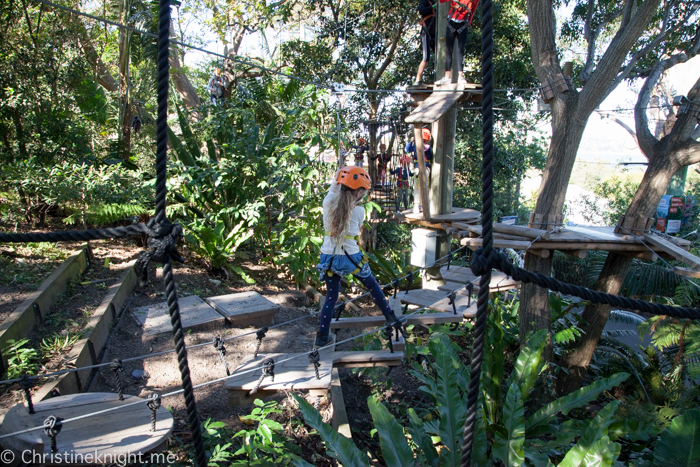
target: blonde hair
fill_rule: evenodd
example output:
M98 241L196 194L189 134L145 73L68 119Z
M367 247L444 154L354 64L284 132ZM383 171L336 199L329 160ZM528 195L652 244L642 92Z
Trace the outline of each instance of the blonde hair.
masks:
M357 190L351 190L347 189L342 185L340 193L329 202L329 215L331 226L330 235L336 248L344 244L350 225L351 216L356 204L356 196Z

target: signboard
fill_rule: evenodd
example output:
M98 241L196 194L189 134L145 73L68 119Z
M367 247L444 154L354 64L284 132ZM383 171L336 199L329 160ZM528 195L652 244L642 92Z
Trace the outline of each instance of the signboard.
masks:
M499 222L503 224L510 225L515 225L519 216L515 215L513 216L503 216L499 218Z

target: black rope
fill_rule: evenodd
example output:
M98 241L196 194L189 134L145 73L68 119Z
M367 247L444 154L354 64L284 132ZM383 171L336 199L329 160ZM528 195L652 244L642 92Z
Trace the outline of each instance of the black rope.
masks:
M32 399L30 389L34 386L26 373L22 375L22 376L19 382L20 386L24 393L27 402L28 410L29 414L34 414L35 412Z
M450 305L452 306L453 312L456 316L457 312L456 307L456 291L452 291L448 296L448 300Z
M159 0L159 25L157 51L157 110L156 133L156 178L155 217L154 224L161 226L166 225L167 163L167 113L169 86L169 56L170 0ZM155 254L148 258L162 260L164 280L166 287L168 310L170 315L185 401L193 443L195 450L197 467L207 467L207 462L205 448L191 379L179 308L176 288L172 270L172 259L176 259L172 251L163 251L158 259ZM171 227L170 233L177 230ZM163 230L159 234L166 235Z
M120 401L124 401L122 381L121 376L124 368L122 361L118 359L115 359L111 362L110 367L111 371L114 373L118 397Z
M267 326L265 326L256 332L256 337L257 341L256 346L254 353L254 357L257 357L261 346L262 341L268 331L269 330Z
M316 379L318 380L322 379L320 377L319 369L320 365L320 357L319 353L317 349L314 349L309 355L309 361L314 367Z
M151 411L151 432L156 432L156 425L157 411L160 407L161 403L161 396L157 393L153 392L149 397L147 402L147 406Z
M393 340L393 333L394 327L390 324L389 324L385 327L384 331L384 335L388 340L390 351L390 353L394 353L392 338Z
M492 229L493 219L493 66L492 62L493 50L493 16L491 0L483 0L482 5L482 117L482 226L483 249L488 258L492 255L493 235ZM478 399L488 307L489 284L491 279L491 269L489 268L481 276L476 320L474 328L474 342L471 357L470 377L468 386L466 414L464 428L464 437L461 453L461 467L467 467L471 465L477 404Z
M414 279L414 273L413 271L409 271L407 275L407 283L406 287L405 294L409 294L408 293L413 283Z
M274 360L271 358L263 361L262 364L262 373L259 379L256 383L253 389L250 391L249 395L253 395L257 393L265 377L270 376L274 383L274 369L275 365Z
M62 418L51 415L44 421L43 426L45 434L49 437L50 441L50 448L52 453L58 452L56 437L60 432L62 428Z
M225 357L226 355L226 349L224 344L224 340L220 337L216 336L214 340L214 347L219 353L221 362L224 367L227 376L230 376L230 371Z

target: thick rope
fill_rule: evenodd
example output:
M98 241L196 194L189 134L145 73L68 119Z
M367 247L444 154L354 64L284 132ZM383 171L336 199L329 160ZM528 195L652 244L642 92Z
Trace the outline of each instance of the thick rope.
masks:
M170 0L160 0L159 7L159 21L157 63L157 103L156 142L156 182L155 215L154 224L163 226L166 221L167 167L167 113L169 86L169 66ZM196 466L201 467L207 467L207 462L200 422L197 411L193 387L191 381L184 339L175 284L172 269L172 254L163 253L163 272L165 281L168 307L173 331L186 406L196 457Z
M493 94L493 27L492 0L483 0L482 5L482 116L483 120L482 129L482 231L484 256L488 259L492 253L493 237ZM488 305L489 286L491 278L491 269L487 268L481 276L476 321L474 328L474 342L471 357L471 363L465 422L464 427L464 440L462 446L461 467L467 467L471 465L481 369L482 364Z

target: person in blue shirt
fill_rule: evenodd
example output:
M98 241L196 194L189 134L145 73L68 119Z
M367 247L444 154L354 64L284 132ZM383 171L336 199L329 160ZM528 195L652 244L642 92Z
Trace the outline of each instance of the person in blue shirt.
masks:
M413 172L410 171L409 166L409 160L408 156L402 156L401 166L396 168L391 171L391 174L397 176L396 187L397 185L396 208L396 212L400 211L400 206L403 201L404 210L409 208L409 191L410 193L409 182L410 178L413 177Z
M430 130L426 128L422 128L422 133L423 145L425 160L426 169L430 169L433 158L433 152L430 144L431 134ZM405 150L407 153L411 153L414 161L417 161L417 157L416 148L414 141L411 141L406 145Z

